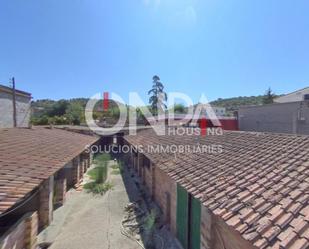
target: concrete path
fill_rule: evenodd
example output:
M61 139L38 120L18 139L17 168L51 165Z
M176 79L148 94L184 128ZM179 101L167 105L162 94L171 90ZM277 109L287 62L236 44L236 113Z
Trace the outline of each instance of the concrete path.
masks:
M120 229L121 224L124 214L124 207L129 201L121 175L117 175L110 175L108 181L112 182L115 187L102 196L95 196L83 192L79 193L75 192L69 198L66 204L62 207L55 211L55 220L47 232L40 234L40 240L53 242L49 249L136 249L141 248L137 243L122 235Z

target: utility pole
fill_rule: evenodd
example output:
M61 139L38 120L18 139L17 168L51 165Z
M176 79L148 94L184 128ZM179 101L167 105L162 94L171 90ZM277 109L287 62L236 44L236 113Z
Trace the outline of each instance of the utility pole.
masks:
M13 96L12 100L13 98L13 119L14 127L17 127L17 120L16 105L16 94L15 83L15 79L16 78L12 77L12 84Z

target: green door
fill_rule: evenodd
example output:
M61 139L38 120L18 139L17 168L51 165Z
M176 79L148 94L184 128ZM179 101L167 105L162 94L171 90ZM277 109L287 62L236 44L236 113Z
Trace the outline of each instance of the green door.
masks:
M200 249L200 236L201 208L200 201L192 197L190 199L190 234L189 232L190 249Z
M187 191L177 183L177 237L184 249L200 249L200 235L201 213L201 206L200 201L194 198L189 194L188 195Z
M188 194L186 190L178 184L177 185L177 237L184 249L188 249L188 216Z

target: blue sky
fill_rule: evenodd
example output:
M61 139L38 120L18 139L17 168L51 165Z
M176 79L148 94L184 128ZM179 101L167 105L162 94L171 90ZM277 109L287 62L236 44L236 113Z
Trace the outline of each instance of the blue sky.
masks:
M124 0L120 1L90 0L0 0L0 83L7 84L10 77L15 76L18 88L32 93L34 99L47 98L54 99L80 97L88 97L98 92L107 91L117 93L127 100L129 91L136 91L146 100L148 91L152 83L151 77L155 74L159 75L167 91L178 91L186 93L196 101L203 91L210 101L220 97L247 96L263 94L269 86L277 93L286 93L309 85L309 1L305 0L249 0Z

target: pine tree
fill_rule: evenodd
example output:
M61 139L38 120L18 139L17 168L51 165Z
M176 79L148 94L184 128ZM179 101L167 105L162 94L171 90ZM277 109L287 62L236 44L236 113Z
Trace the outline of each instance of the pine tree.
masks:
M274 102L274 98L277 96L272 92L271 88L268 88L268 89L265 94L263 98L263 104L270 104Z
M154 77L153 75L153 83L152 88L153 89L149 90L148 95L151 95L149 99L149 103L151 104L152 113L156 116L159 112L163 113L166 109L167 107L165 103L167 100L167 95L164 91L164 87L160 80L159 76L155 75Z

